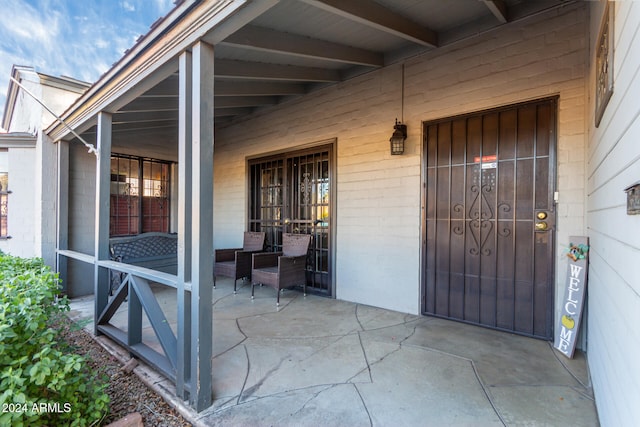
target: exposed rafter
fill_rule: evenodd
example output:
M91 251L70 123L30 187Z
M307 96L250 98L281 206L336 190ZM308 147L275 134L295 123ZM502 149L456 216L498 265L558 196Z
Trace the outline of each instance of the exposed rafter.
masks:
M277 104L278 98L274 96L241 96L239 97L215 97L214 104L214 108L225 108L248 107L253 107L271 105Z
M151 98L145 97L140 97L134 100L120 109L119 112L139 112L162 111L178 111L178 97L173 95L171 96L160 96Z
M242 115L249 114L254 110L251 108L216 108L214 112L214 118L222 117Z
M482 0L483 2L489 9L496 18L502 23L506 23L508 20L508 10L506 5L503 0Z
M381 68L384 64L384 56L378 53L345 45L330 42L254 26L246 26L223 41L223 44L260 51L275 52L301 57L312 58Z
M272 64L218 59L215 64L215 68L214 72L216 77L243 79L295 81L320 82L335 82L340 81L340 75L338 71L329 69Z
M432 47L437 47L437 33L371 0L300 0L306 3L346 18L397 36L421 45Z
M178 108L174 110L153 111L139 112L118 112L113 115L113 124L115 125L135 122L142 123L146 123L167 120L178 120Z
M265 82L255 81L244 81L240 82L236 81L226 81L216 81L215 86L216 96L256 96L301 95L306 93L307 91L304 85L299 83Z

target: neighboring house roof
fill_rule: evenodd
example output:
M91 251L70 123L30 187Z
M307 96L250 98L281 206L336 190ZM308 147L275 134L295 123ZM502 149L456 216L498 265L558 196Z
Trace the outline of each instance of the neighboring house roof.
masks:
M11 72L11 77L21 82L31 76L38 80L41 85L55 88L79 94L83 94L90 86L90 84L70 77L64 76L57 77L35 71L35 67L18 65L13 65ZM8 87L1 127L5 129L9 129L14 111L17 98L21 88L12 80L10 80Z
M36 145L37 137L28 133L15 132L17 133L0 133L0 148L18 148L33 147Z

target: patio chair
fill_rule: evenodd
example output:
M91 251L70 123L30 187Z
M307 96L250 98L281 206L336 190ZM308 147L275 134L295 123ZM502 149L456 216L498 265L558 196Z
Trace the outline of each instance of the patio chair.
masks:
M234 295L236 292L236 288L237 280L241 278L251 279L251 255L256 252L261 252L264 248L265 236L265 232L245 232L243 240L243 248L223 249L219 249L215 250L214 278L214 289L217 276L222 276L234 278Z
M283 234L283 243L282 252L252 254L252 286L251 297L254 298L254 288L256 284L266 285L274 288L277 292L277 305L278 307L281 289L290 288L297 285L302 285L304 294L306 297L306 262L307 254L311 239L311 235L303 234Z

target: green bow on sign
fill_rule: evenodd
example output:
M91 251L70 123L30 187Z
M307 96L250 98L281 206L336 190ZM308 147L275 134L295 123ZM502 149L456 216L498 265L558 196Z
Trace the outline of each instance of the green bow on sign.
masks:
M571 242L568 249L567 256L574 261L581 259L585 259L586 255L589 250L589 246L585 244L581 244L575 245Z

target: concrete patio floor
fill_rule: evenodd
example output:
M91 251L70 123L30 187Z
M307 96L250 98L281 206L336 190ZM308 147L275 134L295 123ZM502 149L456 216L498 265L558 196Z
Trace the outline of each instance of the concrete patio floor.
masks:
M441 319L411 315L289 291L283 293L279 310L275 305L275 290L268 288L256 288L256 300L250 300L250 286L240 286L235 296L231 280L221 279L214 290L213 313L213 406L198 414L175 396L173 384L142 364L135 371L174 404L193 424L212 426L513 426L598 426L598 420L585 357L579 351L573 360L566 359L547 342ZM175 290L168 288L153 288L158 300L175 332ZM87 322L93 317L93 298L72 300L70 318ZM127 352L103 337L99 340L116 356L126 360ZM144 326L143 341L153 347L160 348L147 321ZM111 323L126 326L126 302Z

